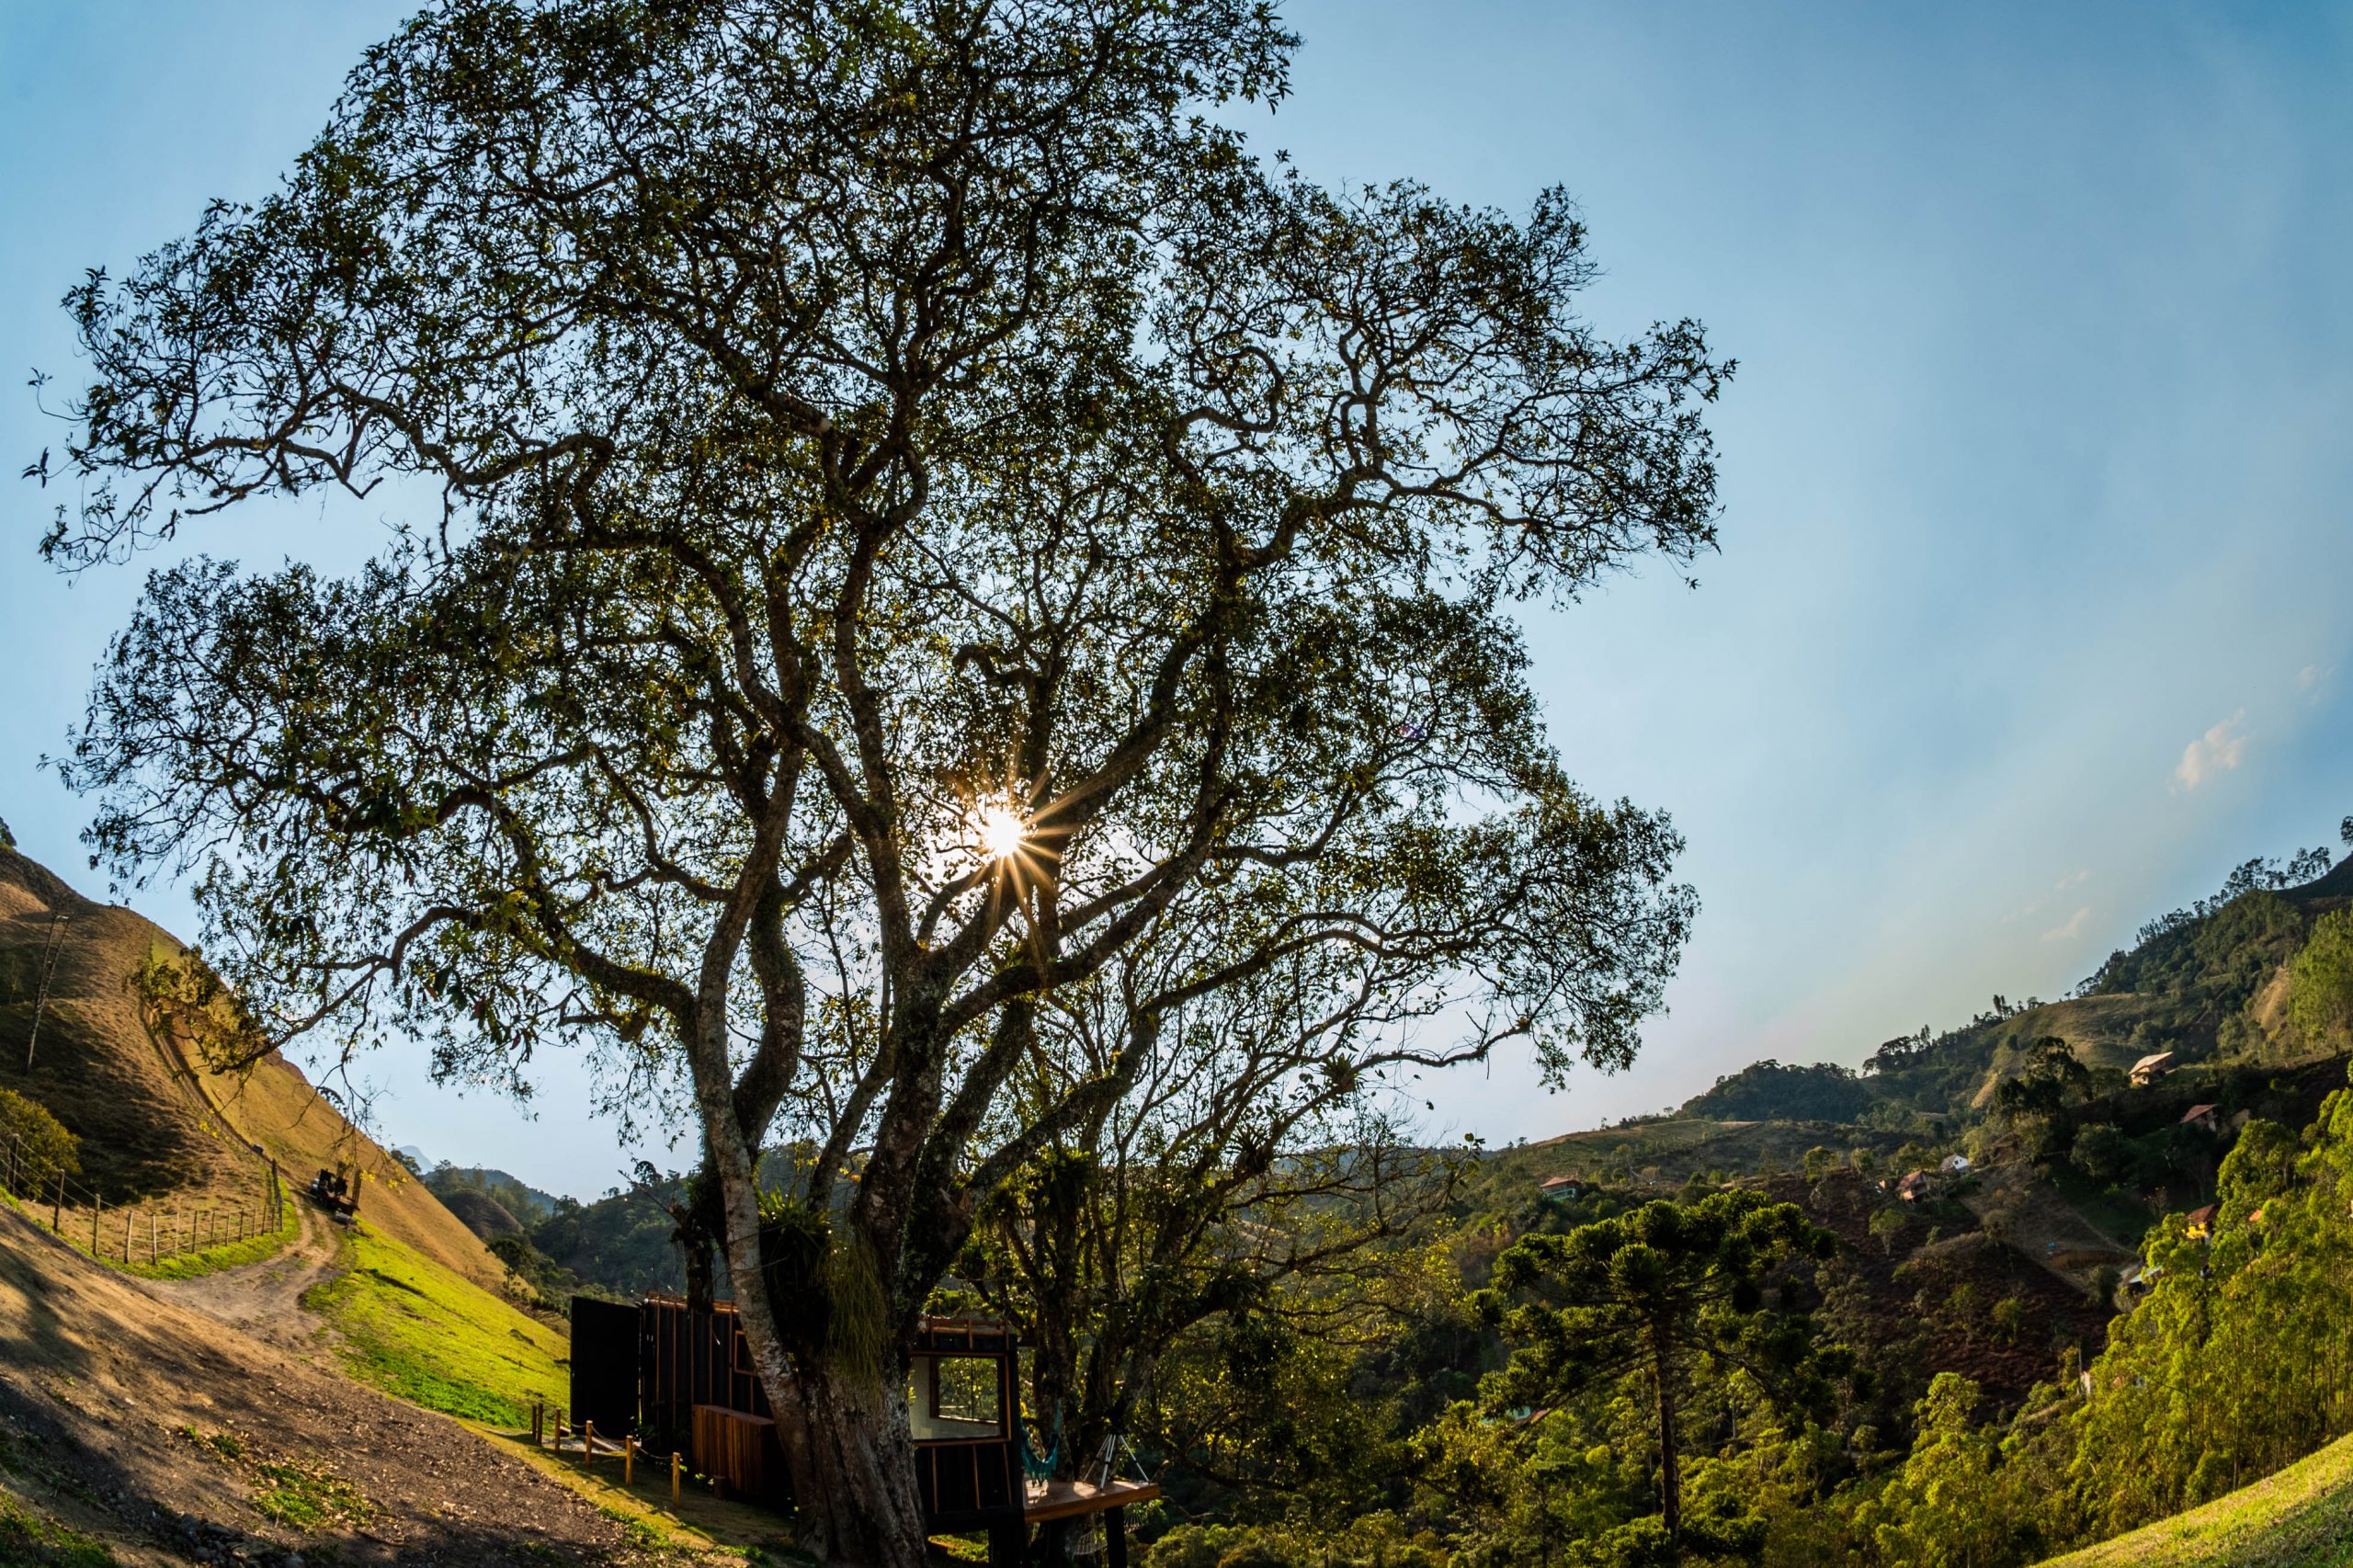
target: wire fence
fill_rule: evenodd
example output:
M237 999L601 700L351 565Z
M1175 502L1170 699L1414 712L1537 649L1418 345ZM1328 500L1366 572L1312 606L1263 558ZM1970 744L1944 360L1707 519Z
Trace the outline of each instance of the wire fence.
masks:
M68 1176L54 1159L27 1147L28 1139L16 1134L0 1150L0 1186L63 1240L98 1260L153 1266L172 1258L283 1232L286 1219L282 1189L275 1164L265 1162L253 1199L210 1199L108 1204L99 1191Z

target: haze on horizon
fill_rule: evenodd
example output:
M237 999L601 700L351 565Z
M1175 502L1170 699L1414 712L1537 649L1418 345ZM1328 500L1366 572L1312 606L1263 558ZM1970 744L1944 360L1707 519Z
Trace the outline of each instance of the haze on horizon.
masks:
M1531 637L1556 745L1587 789L1674 812L1704 911L1638 1066L1547 1097L1514 1062L1429 1085L1434 1129L1534 1139L1677 1102L1754 1059L1857 1061L1889 1035L1961 1021L1992 994L2058 995L2151 916L2207 892L2245 857L2328 843L2353 801L2353 621L2341 608L2353 574L2353 329L2342 260L2353 248L2353 13L2326 7L1994 6L1943 13L1850 6L1317 4L1286 7L1305 40L1290 100L1252 134L1326 181L1419 177L1455 196L1520 209L1552 182L1580 198L1608 274L1589 301L1609 328L1690 314L1742 369L1713 420L1722 445L1723 549L1691 588L1665 571L1620 580L1566 613L1531 612ZM89 267L123 265L192 224L206 199L257 195L315 130L345 69L406 6L225 4L201 12L0 1L0 120L19 153L0 180L14 222L0 239L0 364L78 380L59 295ZM10 494L0 588L0 655L14 676L0 710L0 811L26 851L101 895L74 836L89 812L37 764L78 716L91 667L137 594L138 570L61 579L32 555L49 499L27 483ZM585 1197L612 1186L624 1157L603 1125L580 1135L587 1084L574 1062L547 1062L535 1123L497 1097L433 1089L416 1061L372 1059L384 1139ZM200 541L219 554L344 562L383 511L302 506ZM0 401L0 458L19 469L59 436L23 389ZM198 925L184 891L158 882L130 902L184 936Z

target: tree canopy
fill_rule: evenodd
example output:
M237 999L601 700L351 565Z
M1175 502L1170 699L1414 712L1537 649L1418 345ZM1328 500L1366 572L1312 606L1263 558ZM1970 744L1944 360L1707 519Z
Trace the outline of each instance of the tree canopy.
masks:
M983 5L974 0L444 0L367 54L319 137L266 200L221 204L120 278L97 270L68 299L91 369L60 471L74 482L43 549L69 567L119 558L255 499L335 488L394 509L385 543L345 578L195 557L157 574L100 673L67 777L101 798L93 843L126 876L162 861L199 866L208 953L247 1005L254 1054L300 1031L431 1040L441 1071L519 1086L538 1049L581 1040L600 1050L615 1109L690 1108L715 1182L728 1269L823 1553L895 1564L921 1551L891 1355L975 1223L975 1200L1164 1064L1193 1018L1230 1008L1267 1103L1341 1104L1405 1074L1522 1044L1555 1080L1572 1062L1626 1062L1692 918L1665 817L1580 793L1546 743L1514 607L1571 600L1641 554L1684 563L1714 543L1714 461L1701 412L1730 371L1688 321L1611 338L1575 312L1594 267L1574 203L1552 190L1518 220L1403 183L1336 193L1254 152L1208 108L1281 96L1293 39L1251 0ZM780 1142L799 1152L791 1191L763 1211L756 1166Z

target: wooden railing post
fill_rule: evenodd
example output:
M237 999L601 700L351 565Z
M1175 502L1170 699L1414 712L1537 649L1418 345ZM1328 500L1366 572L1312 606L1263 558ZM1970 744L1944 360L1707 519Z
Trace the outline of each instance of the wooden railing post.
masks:
M62 1206L64 1190L64 1176L62 1167L58 1174L52 1213L52 1233L62 1233Z
M671 1494L674 1504L681 1500L681 1481L682 1462L680 1454L674 1450L671 1456Z
M633 1463L637 1444L637 1438L632 1435L625 1437L623 1456L624 1485L628 1486L633 1483Z

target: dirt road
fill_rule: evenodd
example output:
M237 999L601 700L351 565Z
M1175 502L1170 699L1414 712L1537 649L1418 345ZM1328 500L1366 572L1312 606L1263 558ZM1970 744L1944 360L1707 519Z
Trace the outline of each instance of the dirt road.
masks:
M0 1562L24 1543L6 1511L14 1506L97 1540L126 1568L192 1563L494 1564L560 1562L625 1565L678 1559L648 1547L582 1496L453 1421L397 1402L303 1361L307 1317L295 1299L333 1263L335 1238L321 1224L281 1257L202 1279L166 1284L131 1280L89 1262L19 1214L0 1208Z
M333 1277L340 1267L341 1237L327 1217L305 1203L295 1209L301 1231L296 1240L278 1254L258 1262L186 1279L136 1281L136 1287L164 1301L204 1313L260 1340L302 1354L306 1359L316 1357L323 1322L301 1305L301 1296L313 1286Z

